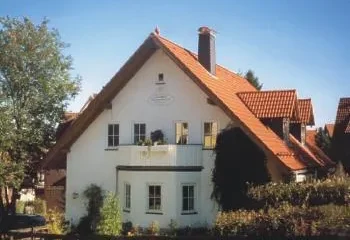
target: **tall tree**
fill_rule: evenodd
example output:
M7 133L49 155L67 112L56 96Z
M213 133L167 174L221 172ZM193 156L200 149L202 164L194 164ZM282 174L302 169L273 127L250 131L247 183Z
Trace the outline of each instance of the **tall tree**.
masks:
M47 20L45 19L37 25L27 18L15 18L5 17L0 19L0 150L0 218L13 211L16 196L24 177L35 178L40 161L43 157L46 150L52 146L55 140L55 129L65 110L69 100L75 97L79 90L80 78L72 76L70 72L72 68L72 58L64 53L64 49L68 46L61 39L57 30L49 29Z
M262 90L261 89L263 85L259 81L259 79L252 70L249 69L245 74L244 77L246 79L258 90Z
M230 211L236 209L249 207L249 200L247 196L248 183L255 184L263 184L270 181L270 176L266 165L267 161L265 154L240 128L229 126L221 131L217 139L215 150L216 155L214 168L212 174L213 189L212 196L220 206L223 211Z

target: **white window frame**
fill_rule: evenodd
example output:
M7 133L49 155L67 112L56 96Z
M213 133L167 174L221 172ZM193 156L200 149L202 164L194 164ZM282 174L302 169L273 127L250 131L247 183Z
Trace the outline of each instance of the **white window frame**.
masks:
M131 209L131 184L128 182L124 182L124 209L130 211ZM129 186L129 196L127 193L127 186ZM127 206L128 200L129 202L129 206Z
M140 129L141 124L144 124L145 125L145 129L144 138L146 141L147 131L147 124L144 122L134 122L132 126L132 140L134 144L136 144L140 141L140 137L144 135L142 134L140 134L140 131L141 127ZM138 128L138 132L139 130L138 134L135 134L135 125L139 125ZM138 141L135 142L135 137L138 136Z
M114 149L112 148L117 148L120 144L120 124L118 123L108 123L107 126L107 144L106 142L107 148ZM112 125L118 125L118 134L116 135L114 135L114 127L113 129L113 133L111 136L109 133L109 126ZM113 145L109 145L109 137L112 137L113 139ZM117 136L118 138L118 143L116 146L114 142L114 137Z
M151 213L162 213L163 209L163 184L161 183L147 183L146 186L146 212ZM149 187L151 187L152 186L160 186L160 209L150 209L149 201L150 197L149 192ZM156 198L155 196L154 199Z
M196 211L197 199L197 188L195 183L182 183L181 186L181 213L186 214L198 212ZM183 188L185 187L189 187L192 186L193 188L193 209L184 210L183 199L184 201ZM191 198L186 198L189 199Z
M189 123L186 121L176 121L175 124L175 144L180 145L188 145L189 143ZM187 125L187 134L186 143L178 143L177 138L178 137L177 132L177 125L180 124L181 124L181 128L183 123L184 124L185 122ZM179 136L184 136L183 132L181 132L181 135ZM180 130L182 131L182 129Z
M213 142L211 146L205 146L205 137L207 136L211 136L211 139L214 135L213 131L211 134L212 135L206 135L205 130L205 124L208 123L212 123L210 124L216 123L217 130L215 134L216 136L216 140L219 133L219 126L218 121L214 120L207 120L209 121L204 121L202 124L203 129L202 127L203 133L202 132L203 140L203 148L206 149L214 149L216 144L216 141L214 144ZM212 138L211 141L213 140Z

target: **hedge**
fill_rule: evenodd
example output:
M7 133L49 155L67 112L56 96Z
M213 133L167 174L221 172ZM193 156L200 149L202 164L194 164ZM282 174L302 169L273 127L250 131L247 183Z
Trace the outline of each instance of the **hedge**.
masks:
M343 205L349 203L350 195L350 178L332 177L321 181L320 180L300 183L271 183L264 185L249 188L248 193L249 198L255 201L255 207L277 207L286 202L294 206L317 206L329 204Z
M277 208L271 208L266 211L241 210L225 213L219 213L215 223L215 233L222 236L305 236L349 234L350 218L350 206L345 206L329 205L306 208L284 204Z

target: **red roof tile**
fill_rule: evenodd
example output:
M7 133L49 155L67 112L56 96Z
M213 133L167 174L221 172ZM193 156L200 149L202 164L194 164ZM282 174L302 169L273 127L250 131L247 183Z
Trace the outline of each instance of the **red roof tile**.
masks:
M325 124L325 129L330 137L334 136L333 135L334 129L334 124Z
M293 118L293 115L295 115L295 110L297 98L296 91L294 90L280 90L276 91L260 91L246 92L242 92L236 93L245 104L252 113L258 118Z
M316 130L307 130L306 133L306 145L317 159L321 162L323 166L331 166L335 164L317 145L315 139L317 132Z
M311 99L298 99L298 105L300 120L303 123L310 126L315 124L314 121L314 117L312 104Z

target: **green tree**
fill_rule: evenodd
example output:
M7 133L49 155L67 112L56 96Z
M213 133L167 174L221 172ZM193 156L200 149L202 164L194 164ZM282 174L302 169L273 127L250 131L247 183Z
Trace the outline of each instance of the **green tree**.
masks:
M249 69L245 74L244 77L246 79L258 90L262 90L261 89L263 85L259 81L259 79L252 70Z
M316 144L326 155L330 156L331 146L331 140L327 133L326 132L323 128L318 128L317 132L315 136L315 140Z
M220 206L223 211L228 211L241 208L249 207L250 204L247 195L248 183L255 185L262 184L271 180L266 165L266 159L265 155L262 151L240 128L228 126L218 135L215 150L216 158L212 176L213 188L212 197Z
M118 197L114 194L112 193L108 193L105 198L103 202L103 205L100 211L101 216L100 220L97 225L98 234L99 233L105 235L115 236L120 235L122 228L122 221L121 210L119 201Z
M15 210L15 200L24 178L35 179L39 165L46 151L54 144L56 128L61 119L69 101L79 92L80 78L72 76L70 72L72 68L72 58L64 53L64 49L68 46L61 39L57 30L49 29L47 19L36 25L27 18L20 18L0 17L0 109L1 113L0 120L0 165L7 168L0 167L0 187L2 196L0 200L0 218ZM3 201L11 195L10 201Z

